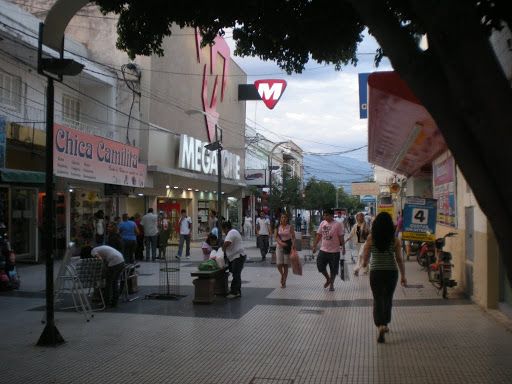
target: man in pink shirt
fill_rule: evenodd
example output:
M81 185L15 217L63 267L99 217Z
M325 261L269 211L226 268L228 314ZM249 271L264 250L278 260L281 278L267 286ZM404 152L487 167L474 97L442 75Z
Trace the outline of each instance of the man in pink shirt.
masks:
M343 256L345 254L344 237L344 229L342 224L333 220L333 209L326 209L323 214L324 219L320 224L313 246L312 252L315 253L317 248L317 244L321 241L320 250L317 257L317 265L318 271L324 275L326 279L324 286L324 288L329 287L329 291L334 291L334 283L335 277L338 273L340 261L340 248L341 246ZM327 265L329 265L330 275L327 271Z

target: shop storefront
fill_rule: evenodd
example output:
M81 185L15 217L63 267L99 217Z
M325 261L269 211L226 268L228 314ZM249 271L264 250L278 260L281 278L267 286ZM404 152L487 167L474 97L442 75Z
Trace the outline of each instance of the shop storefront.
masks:
M58 250L70 242L74 243L77 249L87 243L94 244L97 227L98 217L102 216L104 230L109 221L114 221L121 213L130 211L143 213L145 208L144 200L138 194L144 187L147 167L139 162L139 148L134 147L101 137L90 135L64 126L54 125L54 173L57 177L56 184L57 197L56 208L56 219L57 227L56 234ZM44 195L41 193L39 198L40 206Z
M40 257L38 244L40 239L38 215L38 194L44 184L44 173L40 172L41 168L42 151L40 145L44 136L42 132L30 127L26 127L10 122L5 117L0 117L0 225L5 227L12 246L17 255L18 261L37 262ZM20 139L29 134L32 139L30 146Z
M218 213L218 199L218 174L217 153L209 151L205 147L207 143L188 135L183 134L172 138L167 142L166 153L173 153L177 156L168 158L168 167L153 165L148 166L148 172L155 186L164 186L162 193L158 193L156 209L164 214L173 224L174 232L178 233L177 225L181 210L184 209L193 221L192 234L192 240L204 239L211 230L211 217L214 212L219 216L232 220L233 226L240 222L242 205L237 203L243 196L245 184L241 179L241 159L239 155L226 150L222 151L221 207Z

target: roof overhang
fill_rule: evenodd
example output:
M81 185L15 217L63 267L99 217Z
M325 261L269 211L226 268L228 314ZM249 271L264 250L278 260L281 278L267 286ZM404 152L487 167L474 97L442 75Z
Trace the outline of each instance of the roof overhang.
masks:
M447 150L447 146L432 117L415 96L404 81L394 72L375 72L368 77L368 157L370 162L397 173L409 176L418 176L430 174L432 161L442 153Z

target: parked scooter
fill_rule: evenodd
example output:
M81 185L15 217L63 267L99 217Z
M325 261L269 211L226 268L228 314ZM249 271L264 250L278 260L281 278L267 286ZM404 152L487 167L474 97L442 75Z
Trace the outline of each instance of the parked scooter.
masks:
M409 257L417 257L419 253L421 244L419 241L410 241L409 246L409 252L407 255L407 260L409 260Z
M439 291L442 291L442 297L446 299L447 297L447 288L456 286L457 282L452 279L452 270L453 264L451 263L452 257L450 252L443 251L443 247L445 246L445 238L457 235L456 233L450 232L441 238L436 239L435 244L437 259L434 263L430 264L427 270L428 274L429 280Z
M430 242L425 242L421 243L421 247L417 253L417 262L422 268L426 268L436 261L436 250L434 242L428 241Z

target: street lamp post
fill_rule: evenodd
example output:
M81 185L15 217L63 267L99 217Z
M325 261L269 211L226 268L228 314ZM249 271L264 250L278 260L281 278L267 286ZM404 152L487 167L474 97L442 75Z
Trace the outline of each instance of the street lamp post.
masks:
M205 148L212 152L216 150L217 152L217 172L218 176L217 181L217 210L218 216L217 220L218 236L219 244L222 238L221 223L222 218L221 211L221 205L222 201L221 197L222 181L222 129L216 123L215 128L215 142L205 145Z
M288 143L288 141L282 141L280 142L279 142L274 145L269 153L268 158L269 181L269 201L271 201L272 195L272 167L272 159L273 153L280 145ZM272 223L272 227L273 225L273 216L274 218L272 207L270 216ZM270 236L270 239L272 239L272 236Z
M71 59L64 59L64 31L68 23L75 13L89 1L79 0L72 2L67 2L63 0L58 0L49 11L44 23L40 23L38 41L37 69L39 74L46 76L48 81L46 99L46 137L45 214L45 229L44 246L46 261L46 322L45 327L37 343L38 346L55 346L65 342L55 325L54 316L54 277L53 270L54 266L53 243L55 206L54 197L53 164L53 135L54 113L54 80L62 81L64 75L69 76L76 76L83 70L83 65ZM61 53L59 58L49 57L43 57L43 44Z

